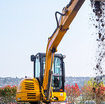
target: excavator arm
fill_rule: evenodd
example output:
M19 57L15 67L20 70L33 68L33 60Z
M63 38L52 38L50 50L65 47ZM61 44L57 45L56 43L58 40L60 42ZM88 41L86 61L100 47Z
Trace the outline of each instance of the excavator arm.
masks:
M66 97L66 95L64 91L64 76L62 76L65 74L61 74L63 75L61 76L63 80L62 81L63 87L59 87L59 91L54 89L54 91L52 87L52 86L56 87L53 85L52 84L52 79L53 69L55 70L58 68L52 68L53 66L55 63L54 59L54 55L56 56L55 52L57 51L57 48L63 37L69 28L70 25L73 20L81 7L85 0L71 0L67 6L63 8L62 13L61 13L57 11L55 14L56 19L57 23L57 27L52 35L48 40L48 42L46 50L46 57L43 54L43 57L38 54L35 56L31 57L31 60L34 61L34 66L37 65L37 61L38 63L38 67L34 67L35 74L33 79L27 78L26 78L20 82L18 89L17 88L16 99L19 102L25 101L23 102L30 102L32 104L39 104L39 102L43 102L47 104L53 101L64 101ZM101 1L105 1L105 0L93 0L94 2ZM60 19L58 20L57 16L58 14L60 15ZM61 68L63 73L64 72L64 68ZM45 70L44 67L44 63L41 62L46 62L45 63ZM38 70L38 75L36 78L37 72ZM63 61L61 65L63 67ZM46 58L46 60L45 61L42 59L44 59ZM43 69L44 71L44 77L43 74ZM60 82L55 82L57 83L59 83ZM55 77L54 75L53 78ZM54 64L52 63L54 62ZM53 80L55 81L55 79ZM59 81L61 81L60 79ZM55 72L54 73L55 75Z
M57 50L57 48L63 37L69 28L69 26L78 12L85 0L71 0L67 6L63 8L62 13L58 12L55 13L55 15L57 23L57 27L53 34L48 40L48 42L46 52L45 70L43 80L43 86L44 94L47 100L49 101L50 99L51 88L52 78L52 67L54 59L54 55ZM58 22L57 14L61 15L60 16L60 18Z

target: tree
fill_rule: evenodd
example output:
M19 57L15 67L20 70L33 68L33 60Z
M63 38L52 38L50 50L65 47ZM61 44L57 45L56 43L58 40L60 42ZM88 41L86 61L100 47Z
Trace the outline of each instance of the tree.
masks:
M89 81L88 82L88 83L83 86L81 90L82 92L83 99L81 99L85 101L88 100L93 100L97 103L95 104L101 104L102 101L105 101L105 87L102 81L98 82L96 80L92 79Z
M81 93L79 88L77 84L71 86L70 85L66 85L65 88L66 93L68 100L69 104L71 102L72 103L76 102L76 98L81 95L79 94Z
M12 86L12 87L9 85L1 88L0 89L0 103L6 103L11 102L15 102L15 99L17 87L16 86Z

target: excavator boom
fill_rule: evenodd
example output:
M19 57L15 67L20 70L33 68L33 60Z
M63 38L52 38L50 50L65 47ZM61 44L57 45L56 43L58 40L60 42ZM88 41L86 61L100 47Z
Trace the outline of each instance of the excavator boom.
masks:
M58 12L55 13L55 15L57 23L57 27L53 34L48 40L47 48L46 50L46 54L45 69L43 83L43 88L45 92L46 98L47 96L47 100L49 100L51 90L51 86L52 66L54 58L54 55L57 50L57 47L65 34L69 28L69 26L75 17L81 7L85 0L71 0L67 6L63 8L62 13ZM60 16L60 18L58 22L57 14L61 15Z

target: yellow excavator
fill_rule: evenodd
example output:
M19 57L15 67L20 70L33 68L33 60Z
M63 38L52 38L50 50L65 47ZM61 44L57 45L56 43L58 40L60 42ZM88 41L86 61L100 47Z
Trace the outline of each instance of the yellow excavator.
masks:
M30 102L30 104L38 104L43 103L48 104L52 102L58 102L65 101L66 97L66 94L64 90L65 76L65 67L63 59L66 57L61 54L55 54L56 51L57 53L57 47L65 34L69 28L69 26L78 12L85 0L72 0L63 8L62 13L61 13L57 11L55 14L56 21L57 23L57 27L51 37L48 38L48 42L47 46L46 53L38 53L35 55L31 55L31 60L34 64L34 78L31 79L27 78L23 79L20 83L17 89L16 98L17 102ZM60 15L60 19L58 20L57 14L58 15ZM101 0L97 0L99 1Z

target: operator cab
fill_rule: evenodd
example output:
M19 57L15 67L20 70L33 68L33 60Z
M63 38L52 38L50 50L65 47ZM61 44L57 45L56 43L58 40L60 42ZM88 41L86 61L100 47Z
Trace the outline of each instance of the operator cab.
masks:
M52 68L53 72L52 79L52 83L53 91L59 92L59 91L63 92L64 90L65 75L65 73L64 60L63 62L64 56L61 54L55 54L54 58L53 69ZM34 63L34 77L39 80L40 84L40 86L42 86L43 80L44 71L45 67L45 58L46 54L44 53L39 53L34 56L33 54L31 57L31 61L35 62Z

